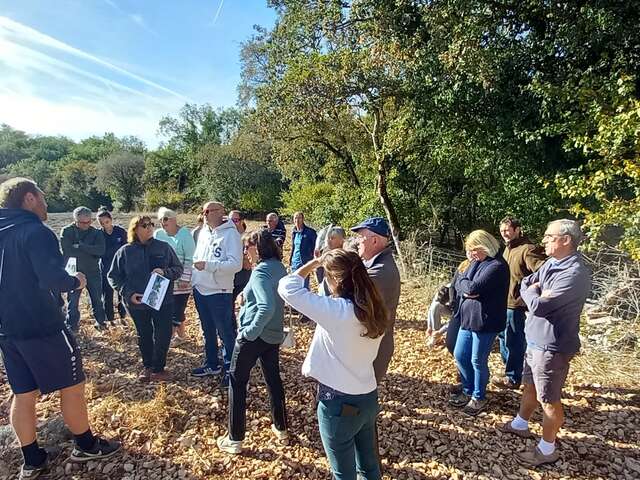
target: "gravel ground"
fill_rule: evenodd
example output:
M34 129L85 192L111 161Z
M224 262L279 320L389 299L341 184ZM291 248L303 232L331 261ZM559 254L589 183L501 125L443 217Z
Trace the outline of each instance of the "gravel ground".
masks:
M62 443L65 452L55 463L48 478L64 479L325 479L330 477L318 433L315 415L314 383L300 375L301 364L312 335L312 326L305 324L296 326L297 347L282 351L281 359L292 437L286 445L277 443L270 431L268 399L258 368L254 370L248 397L247 436L244 455L232 457L221 454L214 445L216 437L226 432L227 397L212 380L191 379L187 372L201 360L202 340L192 301L188 307L188 342L169 352L168 367L175 379L165 385L137 383L136 378L140 365L133 324L101 334L93 331L85 304L79 341L84 357L90 413L94 431L123 440L123 454L101 463L93 462L80 466L66 462L72 446L60 424L57 395L46 395L39 404L40 435L42 443ZM385 479L528 479L640 479L640 388L636 385L595 383L583 372L574 367L565 392L566 423L560 434L561 461L534 471L519 466L514 453L535 443L501 434L495 429L517 411L520 392L491 390L489 410L474 419L447 405L447 389L456 378L452 359L443 348L428 349L425 345L423 319L429 292L414 282L404 283L397 329L395 354L388 377L380 389L381 402L380 431ZM16 478L21 456L8 426L9 390L4 373L0 368L0 479ZM52 215L50 222L55 231L70 220L69 214ZM492 372L500 372L499 354L491 354ZM540 434L539 415L533 421L533 433ZM128 218L116 217L124 225Z

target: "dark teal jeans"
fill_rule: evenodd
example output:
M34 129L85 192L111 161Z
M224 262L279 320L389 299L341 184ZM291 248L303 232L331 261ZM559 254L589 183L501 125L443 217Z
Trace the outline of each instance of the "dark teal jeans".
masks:
M339 480L355 480L358 472L364 480L378 480L382 478L378 462L375 444L375 423L379 409L377 389L367 394L357 395L345 395L337 396L331 400L320 400L317 409L319 428L323 446L330 464L334 479ZM347 409L342 408L344 404L348 405Z

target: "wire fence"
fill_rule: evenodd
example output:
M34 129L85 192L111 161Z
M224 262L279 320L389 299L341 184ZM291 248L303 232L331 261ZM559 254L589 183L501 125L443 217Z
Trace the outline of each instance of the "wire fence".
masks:
M585 261L592 271L592 289L589 302L611 315L629 320L640 320L640 263L631 259L625 252L612 248L604 248L599 250L583 253ZM402 243L407 276L422 277L434 277L441 278L443 283L449 281L458 265L467 258L461 251L439 247L429 241L417 242L415 237L410 237Z

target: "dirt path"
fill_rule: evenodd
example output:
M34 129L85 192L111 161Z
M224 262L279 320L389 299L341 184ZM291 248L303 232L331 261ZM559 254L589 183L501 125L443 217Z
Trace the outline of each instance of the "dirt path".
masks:
M97 479L280 479L325 479L330 477L317 429L313 382L300 376L300 368L313 331L310 325L297 326L297 348L282 351L282 365L292 437L288 445L278 445L269 431L268 396L256 368L248 396L246 454L234 458L218 453L214 440L226 430L227 398L212 381L189 378L188 371L199 363L203 342L192 302L188 307L189 342L169 352L168 367L176 380L165 385L141 385L135 380L140 365L133 325L104 334L95 333L85 311L79 340L84 356L91 418L95 431L124 440L124 454L109 461L78 466L66 463L64 455L54 464L50 478ZM462 478L494 479L553 478L592 479L640 479L640 388L584 383L581 372L573 370L565 396L567 422L560 434L561 460L554 466L533 471L519 466L513 453L534 443L497 433L496 428L517 411L519 392L491 390L489 410L475 419L447 406L447 387L455 380L453 361L445 350L425 348L423 318L427 291L408 283L403 288L396 340L396 351L387 380L380 390L382 405L380 432L384 457L385 479ZM19 449L0 443L0 479L14 478L20 461ZM0 424L7 424L10 395L3 369L0 369ZM56 395L48 395L38 406L39 419L52 418L59 407ZM492 353L493 372L500 371L499 355ZM64 445L67 456L72 446L69 442ZM533 429L540 434L536 416Z

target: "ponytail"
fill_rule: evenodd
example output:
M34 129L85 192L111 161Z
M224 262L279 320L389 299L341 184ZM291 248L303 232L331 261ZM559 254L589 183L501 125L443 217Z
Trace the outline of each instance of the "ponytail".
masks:
M378 290L368 274L361 259L356 253L339 249L334 249L324 254L322 263L327 274L331 276L337 283L336 292L338 296L352 300L356 317L365 326L365 332L361 335L374 339L383 335L390 324L389 315Z

